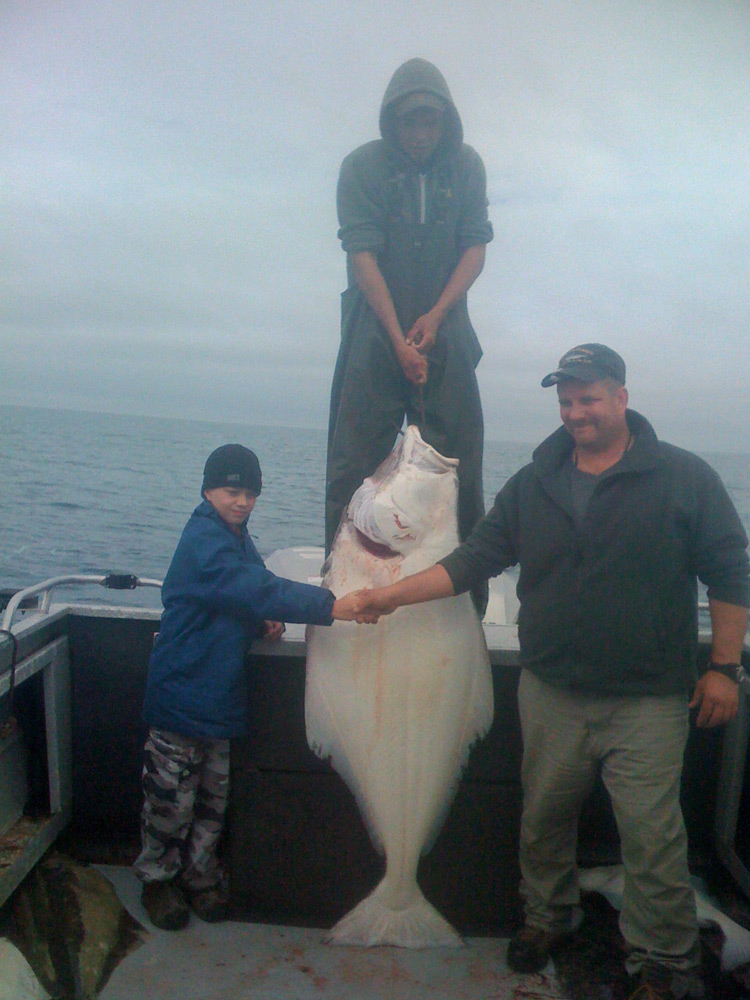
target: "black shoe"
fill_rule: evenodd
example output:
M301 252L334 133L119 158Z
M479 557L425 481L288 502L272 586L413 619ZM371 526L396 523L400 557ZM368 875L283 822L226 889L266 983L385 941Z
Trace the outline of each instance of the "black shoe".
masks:
M228 915L228 894L223 885L219 885L199 890L194 890L185 886L184 890L188 905L201 920L211 923L225 921Z
M678 996L684 1000L692 998L703 998L705 994L702 978L698 970L691 973L680 972L658 963L649 963L644 965L639 974L635 979L635 988L628 996L627 1000L677 1000ZM678 992L674 992L676 983Z
M164 930L176 930L184 928L189 922L189 911L180 887L173 880L148 882L143 885L141 900L152 923L158 928Z
M627 1000L676 1000L675 995L672 990L672 971L666 967L655 964L649 964L644 966L635 978L635 988L628 996Z
M545 967L551 956L552 948L570 932L551 931L525 926L510 940L507 952L507 964L514 972L529 973L537 972Z

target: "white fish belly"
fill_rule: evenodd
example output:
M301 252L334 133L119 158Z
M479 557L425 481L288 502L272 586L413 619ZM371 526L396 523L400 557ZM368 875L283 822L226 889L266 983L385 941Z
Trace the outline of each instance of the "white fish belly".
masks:
M313 627L308 631L306 722L308 743L322 758L329 758L355 795L374 843L387 855L386 877L374 894L384 906L403 912L410 905L428 907L415 884L418 859L442 824L473 741L488 731L493 717L492 679L483 631L469 594L401 609L372 627L336 622L331 628ZM345 559L336 546L327 583L338 595L362 586L382 585L422 567L378 559L356 547L345 531L339 537ZM377 918L378 929L346 926L338 938L348 943L421 945L459 943L448 938L456 933L432 910L442 928L413 930L414 919L407 930L391 928L381 912ZM432 554L422 553L421 558L431 564Z
M328 758L349 784L365 816L372 838L386 853L400 843L409 855L418 854L434 832L434 824L441 819L473 742L490 728L493 711L491 676L482 632L468 594L429 604L401 609L372 627L336 623L331 629L313 628L308 643L306 718L308 742L321 757Z

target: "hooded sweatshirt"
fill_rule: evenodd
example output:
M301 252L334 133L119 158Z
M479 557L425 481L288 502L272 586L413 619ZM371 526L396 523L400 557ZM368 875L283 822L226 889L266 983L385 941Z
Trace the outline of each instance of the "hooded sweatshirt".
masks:
M350 256L366 250L373 253L390 292L401 328L405 331L434 306L463 253L471 246L486 244L493 238L492 227L488 220L485 170L479 154L463 142L462 122L441 72L426 60L414 58L397 69L387 87L380 111L381 138L359 147L344 160L340 173L337 201L342 246L348 255L348 281L350 297L360 300L344 309L343 336L356 334L363 307ZM441 99L445 106L445 129L441 140L428 164L420 165L399 149L396 134L397 103L410 94L427 92ZM468 315L465 295L444 320L440 335L452 336L468 353L475 365L482 353Z

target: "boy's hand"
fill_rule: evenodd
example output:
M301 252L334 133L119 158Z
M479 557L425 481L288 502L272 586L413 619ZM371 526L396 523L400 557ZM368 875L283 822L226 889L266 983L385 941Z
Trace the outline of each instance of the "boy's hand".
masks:
M269 621L267 620L263 622L261 630L261 636L266 641L274 642L279 641L285 630L285 626L283 622Z
M361 596L368 592L366 590L355 591L335 600L332 611L332 616L335 620L350 621L355 621L361 624L375 624L378 620L379 614L366 607Z

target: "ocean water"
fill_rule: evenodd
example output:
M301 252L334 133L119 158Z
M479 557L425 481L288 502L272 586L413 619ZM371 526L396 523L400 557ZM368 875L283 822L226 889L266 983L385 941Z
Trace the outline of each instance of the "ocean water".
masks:
M258 453L263 472L263 489L248 527L262 555L293 545L322 545L326 433L318 429L270 427L0 406L0 589L18 589L62 574L102 574L112 571L132 573L143 578L163 578L182 529L192 509L199 503L203 464L212 449L231 440L246 444ZM488 508L507 478L529 459L534 445L488 441L485 446L484 478ZM721 475L750 533L750 455L713 454L704 456ZM134 593L105 591L95 585L57 590L55 599L86 597L114 604L135 603L159 606L159 590L144 587Z

